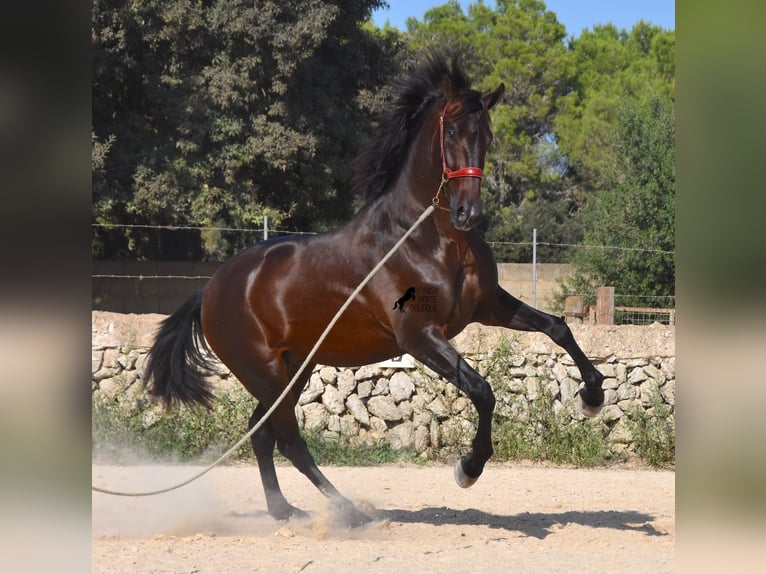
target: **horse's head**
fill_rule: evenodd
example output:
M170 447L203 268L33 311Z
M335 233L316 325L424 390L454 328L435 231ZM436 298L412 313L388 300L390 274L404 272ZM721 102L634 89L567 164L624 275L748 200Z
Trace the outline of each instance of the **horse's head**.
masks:
M454 57L451 66L439 51L428 52L421 66L413 69L397 86L390 109L383 115L368 145L361 152L356 162L352 184L369 202L393 191L400 202L404 193L415 210L422 209L425 201L432 200L450 213L451 225L460 230L468 230L476 224L482 212L480 186L487 149L492 139L488 112L499 100L505 89L502 83L494 92L484 95L470 87L470 82ZM439 186L439 171L442 180Z
M471 90L448 99L439 116L439 145L443 172L440 193L448 198L451 224L458 230L468 230L476 224L482 212L482 202L480 188L486 152L492 140L488 111L496 104L505 89L502 83L495 91L483 96Z

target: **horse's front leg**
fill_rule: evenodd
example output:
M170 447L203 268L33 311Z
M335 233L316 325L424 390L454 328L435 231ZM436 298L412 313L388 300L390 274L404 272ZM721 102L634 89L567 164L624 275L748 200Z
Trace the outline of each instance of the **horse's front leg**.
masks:
M402 341L402 348L448 381L454 384L469 397L477 411L479 419L477 432L472 443L472 450L461 458L455 465L455 479L459 486L466 488L474 484L483 471L485 463L493 454L491 439L491 418L495 403L495 398L491 388L485 379L469 365L449 343L440 330L434 327L426 330L408 341Z
M477 310L476 320L488 326L499 326L522 331L535 331L545 333L571 356L580 372L585 385L579 392L579 406L584 415L592 417L598 414L603 406L604 394L602 387L604 377L586 356L575 340L569 327L564 319L535 309L517 299L498 286L496 297L483 303Z

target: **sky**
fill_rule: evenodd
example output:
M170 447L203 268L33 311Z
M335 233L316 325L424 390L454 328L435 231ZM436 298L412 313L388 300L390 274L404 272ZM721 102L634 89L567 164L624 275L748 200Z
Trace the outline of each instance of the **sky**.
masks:
M635 23L642 19L658 26L669 29L675 29L675 0L544 0L547 9L555 13L559 22L563 23L568 35L577 37L584 28L590 28L598 24L612 23L619 29L631 29ZM406 30L405 20L409 17L414 17L421 21L425 12L433 7L443 5L448 0L387 0L390 8L373 12L373 22L380 28L387 22L403 31ZM459 0L464 12L466 14L468 5L479 0ZM485 4L494 8L495 0L484 0Z

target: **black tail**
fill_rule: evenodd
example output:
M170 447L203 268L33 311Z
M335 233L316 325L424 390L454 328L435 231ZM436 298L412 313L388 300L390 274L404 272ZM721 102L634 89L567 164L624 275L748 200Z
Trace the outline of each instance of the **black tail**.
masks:
M201 309L203 290L200 289L174 313L162 321L154 343L148 353L144 371L144 382L152 381L149 393L162 401L167 409L176 401L189 405L199 403L209 408L215 397L210 383L199 370L212 371L212 363L202 352L211 353L201 331Z

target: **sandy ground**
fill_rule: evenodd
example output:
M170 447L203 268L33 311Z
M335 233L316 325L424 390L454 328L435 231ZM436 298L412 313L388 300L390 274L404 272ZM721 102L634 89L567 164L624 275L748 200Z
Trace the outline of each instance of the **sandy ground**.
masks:
M675 527L675 472L627 469L591 470L498 464L489 464L480 480L471 489L459 489L452 479L452 468L444 465L349 468L322 468L337 488L378 520L362 528L351 530L336 526L326 500L291 466L277 468L282 487L289 502L310 512L312 518L279 523L268 517L256 466L233 466L216 468L200 480L171 493L145 498L126 498L94 493L92 499L92 571L99 573L211 573L276 572L335 573L341 572L496 573L608 572L657 573L674 571ZM135 491L167 486L192 474L197 468L178 466L92 466L93 485Z

